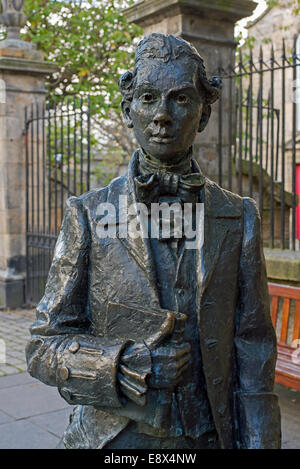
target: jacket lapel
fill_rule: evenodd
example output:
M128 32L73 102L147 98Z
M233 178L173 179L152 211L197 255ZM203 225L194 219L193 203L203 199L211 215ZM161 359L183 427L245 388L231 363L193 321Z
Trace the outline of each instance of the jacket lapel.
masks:
M240 208L232 203L230 199L225 197L224 190L206 178L204 189L204 238L198 261L197 267L200 284L201 297L207 288L211 279L220 256L229 228L229 219L238 218L241 216Z
M158 292L156 286L156 275L155 266L150 243L148 236L148 215L141 209L143 204L137 203L135 188L134 177L137 173L137 152L135 152L131 160L127 177L125 179L126 182L123 189L122 194L125 197L120 205L121 199L113 201L116 208L116 237L128 251L131 256L148 277L152 289L154 289L158 299ZM139 226L138 236L136 236L135 226Z

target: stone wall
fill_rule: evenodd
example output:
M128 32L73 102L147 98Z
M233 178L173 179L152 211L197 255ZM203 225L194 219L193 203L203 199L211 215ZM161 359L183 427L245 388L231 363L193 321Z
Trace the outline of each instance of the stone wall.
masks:
M24 127L25 129L25 107L37 104L41 105L44 101L46 92L44 84L46 76L56 70L56 66L43 61L43 55L34 49L0 46L0 80L2 84L2 98L0 105L0 307L18 307L25 303L24 291L25 287L26 255L26 165ZM3 89L5 85L5 91L3 97Z

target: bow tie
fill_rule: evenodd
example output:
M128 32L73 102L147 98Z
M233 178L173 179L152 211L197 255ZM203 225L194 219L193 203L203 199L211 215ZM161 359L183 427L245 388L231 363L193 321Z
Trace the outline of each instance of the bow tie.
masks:
M203 187L205 179L201 173L194 173L182 175L170 173L165 173L160 172L156 173L145 174L135 177L136 191L138 200L148 205L149 203L158 202L161 196L172 196L180 199L182 203L192 202L196 201L196 197L202 187Z

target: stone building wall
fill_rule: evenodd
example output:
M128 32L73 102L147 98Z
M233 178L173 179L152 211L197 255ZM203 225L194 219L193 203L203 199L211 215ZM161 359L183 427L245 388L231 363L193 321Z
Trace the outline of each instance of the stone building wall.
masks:
M300 16L293 15L293 1L289 0L280 0L279 5L267 9L262 15L252 22L248 24L247 28L250 36L255 37L255 47L259 47L261 44L265 44L267 39L272 40L276 52L280 53L282 46L282 40L286 39L287 48L291 50L293 43L293 36L296 34L300 34Z

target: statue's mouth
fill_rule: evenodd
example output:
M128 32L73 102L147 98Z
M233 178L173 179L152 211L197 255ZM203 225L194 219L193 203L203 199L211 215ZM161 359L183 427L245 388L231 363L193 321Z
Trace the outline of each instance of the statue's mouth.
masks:
M175 137L167 136L152 136L151 138L150 136L150 141L155 143L166 144L170 143L174 141Z

